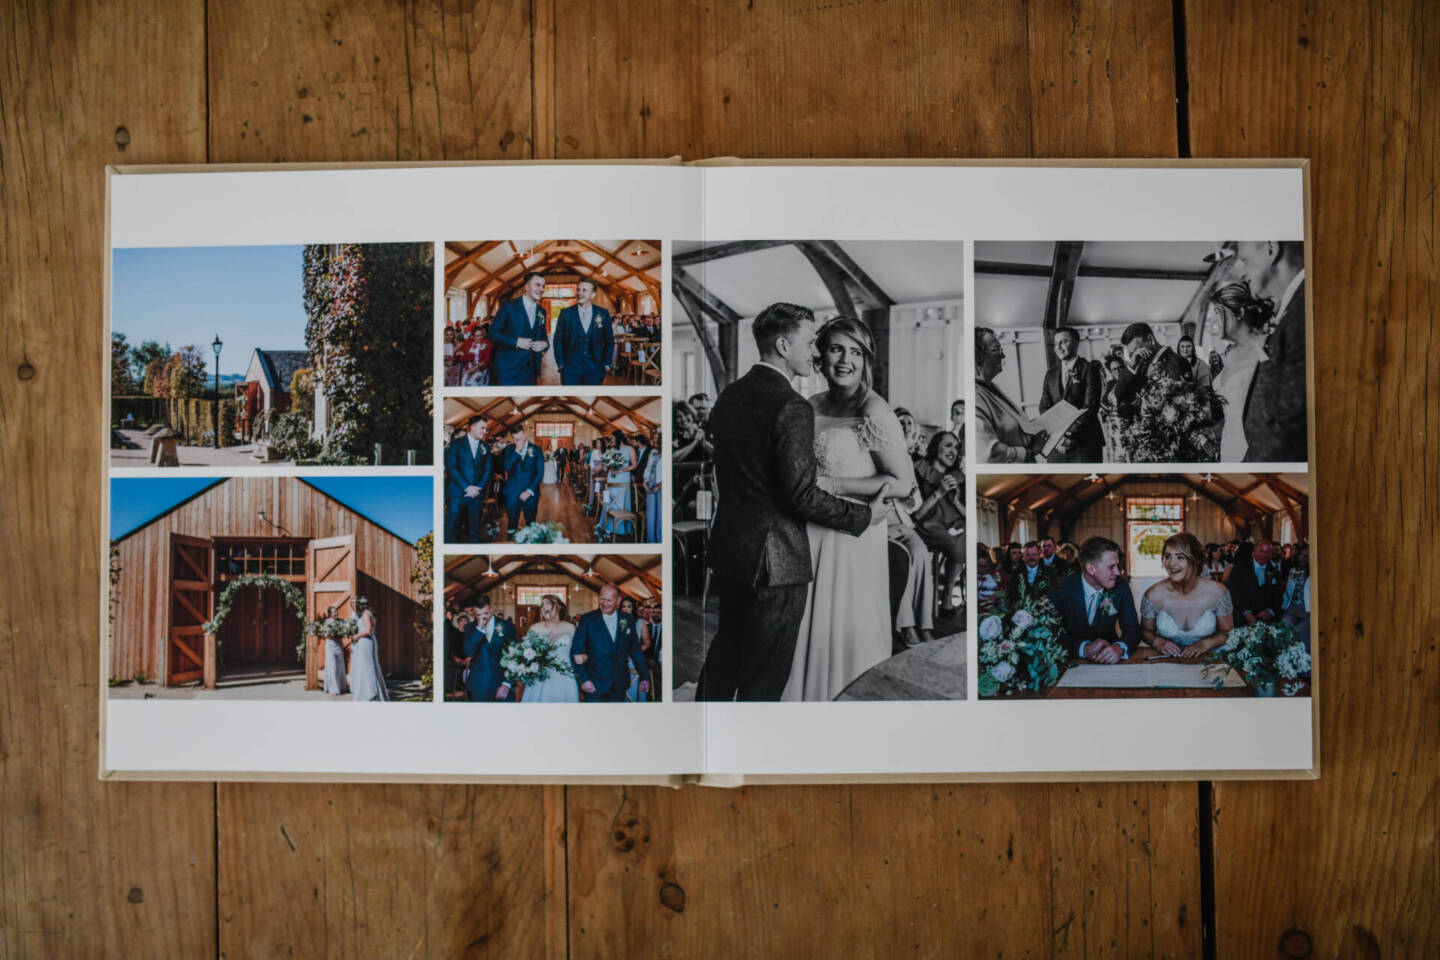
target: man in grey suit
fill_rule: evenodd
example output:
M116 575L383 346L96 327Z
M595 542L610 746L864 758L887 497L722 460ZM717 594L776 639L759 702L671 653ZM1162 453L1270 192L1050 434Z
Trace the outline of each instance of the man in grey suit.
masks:
M868 505L836 497L817 487L814 453L814 411L791 384L792 378L810 373L815 352L816 323L809 308L778 302L762 311L752 325L761 360L720 394L710 414L719 501L708 552L719 599L719 623L699 678L697 700L779 701L788 679L812 574L806 521L858 536L871 524L885 522L884 487Z

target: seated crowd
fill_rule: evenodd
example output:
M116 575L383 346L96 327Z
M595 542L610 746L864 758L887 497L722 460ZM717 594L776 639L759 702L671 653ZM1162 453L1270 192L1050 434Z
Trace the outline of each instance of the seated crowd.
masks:
M1293 626L1297 637L1309 649L1309 544L1303 541L1281 545L1269 539L1202 544L1191 534L1180 533L1165 540L1162 553L1165 574L1140 598L1138 615L1124 563L1124 554L1113 541L1094 536L1081 547L1046 536L1038 541L978 547L976 601L979 618L994 612L1003 598L1009 608L1039 594L1051 597L1059 609L1078 581L1083 598L1102 591L1121 607L1113 638L1106 636L1103 644L1075 644L1071 655L1100 662L1116 662L1100 653L1113 647L1121 660L1135 653L1142 644L1168 655L1196 658L1220 646L1232 628L1266 622ZM1216 615L1213 625L1204 619L1207 612Z
M916 485L907 498L899 501L887 520L887 534L890 544L890 594L896 650L936 639L936 618L951 622L947 635L960 629L954 622L963 619L965 562L964 401L958 399L950 406L948 427L927 433L908 409L895 408L915 470ZM714 498L717 494L713 469L714 450L707 421L711 398L701 393L673 404L672 421L675 434L672 463L676 493L673 518L677 522L708 520L714 515Z

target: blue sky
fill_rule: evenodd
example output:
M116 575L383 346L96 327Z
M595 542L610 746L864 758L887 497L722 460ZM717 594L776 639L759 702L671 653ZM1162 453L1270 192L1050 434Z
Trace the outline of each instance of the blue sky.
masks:
M176 348L190 343L200 348L209 374L214 371L214 356L210 345L218 332L223 344L220 360L220 374L244 374L254 348L296 350L305 349L302 264L303 246L259 246L116 249L113 253L112 330L125 335L132 346L149 339Z
M433 529L432 495L433 483L432 477L310 476L303 480L330 495L369 519L412 543ZM125 535L215 482L216 477L185 477L181 478L115 478L111 479L110 538L115 539Z

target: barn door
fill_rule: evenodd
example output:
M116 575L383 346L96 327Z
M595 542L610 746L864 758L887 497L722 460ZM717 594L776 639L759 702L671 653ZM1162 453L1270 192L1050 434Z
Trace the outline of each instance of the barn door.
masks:
M316 539L309 542L307 550L307 598L308 618L313 621L323 620L328 606L337 605L337 617L350 617L355 615L353 604L356 576L355 542L353 534L337 537ZM324 646L313 636L306 640L306 689L319 689L319 673L323 667Z
M202 680L204 675L204 623L212 616L213 593L212 560L213 553L211 540L170 533L169 595L164 684L168 686Z

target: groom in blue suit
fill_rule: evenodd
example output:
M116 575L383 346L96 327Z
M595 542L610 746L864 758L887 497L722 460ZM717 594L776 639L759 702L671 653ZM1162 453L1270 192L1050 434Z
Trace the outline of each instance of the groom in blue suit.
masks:
M502 303L489 330L489 336L494 345L493 370L498 386L533 386L538 384L543 354L549 347L544 308L540 302L545 286L544 275L532 271L524 277L522 297Z
M502 651L507 644L515 639L514 627L508 622L495 616L489 597L483 594L469 610L472 620L466 627L463 650L469 669L465 684L470 700L477 702L514 702L513 690L506 681L500 662Z
M544 466L544 460L539 448L530 443L523 423L516 423L510 430L512 444L503 451L503 465L506 475L502 490L506 508L509 536L513 541L517 528L517 520L522 511L527 525L535 523Z
M480 529L486 496L493 473L493 460L485 435L488 425L485 417L477 415L467 421L465 434L451 443L445 455L446 540L451 543L460 543L458 525L461 512L465 512L467 520L468 543L485 542Z
M596 286L594 281L587 278L580 281L577 288L577 304L564 308L558 317L555 336L555 359L560 372L563 385L602 385L613 358L614 336L611 314L605 309L593 303Z
M587 701L606 702L624 702L629 684L629 663L634 665L640 680L639 691L647 695L651 688L649 671L640 644L639 634L634 618L618 612L620 593L614 585L606 584L599 593L599 609L583 615L580 619L572 639L571 654L577 665L577 678Z
M1119 545L1103 537L1092 537L1082 545L1077 560L1079 569L1060 582L1050 595L1061 618L1061 642L1071 656L1098 663L1113 664L1128 657L1141 642L1140 626L1129 584L1119 580Z

